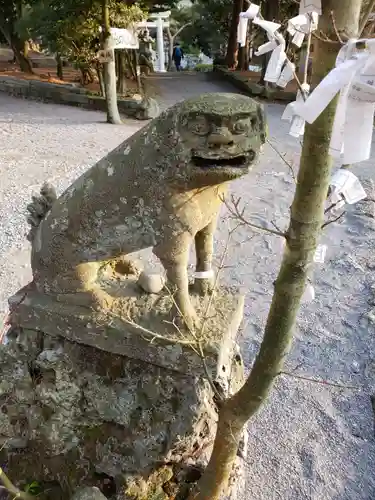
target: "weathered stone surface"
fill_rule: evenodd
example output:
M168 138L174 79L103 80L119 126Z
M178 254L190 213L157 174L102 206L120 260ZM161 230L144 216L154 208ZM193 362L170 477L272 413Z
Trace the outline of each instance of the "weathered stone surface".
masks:
M115 301L111 311L95 313L83 307L59 304L52 300L48 296L33 292L28 292L14 310L10 319L14 326L32 330L40 330L54 337L62 337L80 344L88 345L111 353L123 355L191 375L203 375L204 371L199 355L190 348L196 344L194 336L188 332L183 332L172 324L173 298L165 291L160 295L149 294L141 291L135 279L129 278L123 288L117 287L117 294L123 293L124 297ZM227 378L233 353L235 337L242 319L244 302L243 297L234 293L231 289L221 288L212 300L201 344L205 350L207 366L214 378L220 378L222 374ZM192 295L191 299L198 312L204 315L210 296L202 297Z
M244 96L218 93L199 96L175 105L115 149L77 180L48 210L37 196L28 210L32 213L36 212L41 220L32 243L33 284L37 291L45 294L58 305L63 303L86 306L89 312L94 307L104 312L111 310L114 298L98 281L98 276L107 263L127 254L151 247L164 266L177 308L190 330L197 328L200 322L189 296L187 268L190 245L195 242L198 272L211 271L213 236L218 215L229 181L247 173L257 157L265 138L264 112L260 104Z
M91 488L89 487L85 488L83 488L77 491L74 495L71 500L106 500L106 497L102 494L98 488L94 487Z
M31 327L27 332L21 327L10 332L7 346L0 346L0 448L0 460L5 463L12 479L31 477L41 483L57 482L64 488L68 477L69 489L74 491L78 486L95 484L95 475L111 478L117 483L117 498L130 499L170 498L168 491L189 491L192 476L197 479L208 461L216 429L217 410L211 387L205 376L201 361L192 362L194 351L186 345L176 350L176 341L146 338L143 348L136 352L130 349L121 355L69 341L56 331L54 335L35 333ZM209 369L220 391L226 396L236 390L243 381L243 365L234 338L236 331L221 332L221 339L209 335L204 345ZM242 307L233 308L233 295L225 290L217 294L224 318L216 323L231 324L230 330L239 325ZM157 350L161 345L162 352L157 361L150 361L144 351ZM84 336L80 328L73 334L77 339Z

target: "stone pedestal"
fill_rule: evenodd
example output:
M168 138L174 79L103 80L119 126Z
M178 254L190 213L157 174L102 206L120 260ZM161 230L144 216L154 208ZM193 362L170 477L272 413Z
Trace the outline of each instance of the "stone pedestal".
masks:
M107 498L130 499L171 498L177 491L186 492L203 470L211 451L216 428L217 410L212 388L197 349L196 338L170 323L173 303L169 295L146 295L129 285L127 297L120 300L109 314L97 313L79 307L62 305L27 289L13 299L12 326L6 346L0 346L0 432L1 462L14 482L29 478L45 485L57 484L61 490L61 498L65 499L79 486L99 486ZM223 288L213 299L202 342L207 370L218 389L225 395L235 391L243 380L242 362L235 339L242 318L243 298ZM206 310L208 298L193 297L194 304L199 311ZM52 498L59 498L55 490Z

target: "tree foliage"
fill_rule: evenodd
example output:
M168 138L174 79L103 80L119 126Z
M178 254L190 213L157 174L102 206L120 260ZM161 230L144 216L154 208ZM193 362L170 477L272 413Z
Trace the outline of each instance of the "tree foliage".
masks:
M78 66L87 65L91 63L100 47L100 28L102 24L101 2L89 0L34 0L30 5L17 25L19 32L40 40L42 46L51 52L60 54ZM111 24L116 27L125 28L144 19L147 13L136 4L128 5L124 2L114 0L110 0L110 14Z

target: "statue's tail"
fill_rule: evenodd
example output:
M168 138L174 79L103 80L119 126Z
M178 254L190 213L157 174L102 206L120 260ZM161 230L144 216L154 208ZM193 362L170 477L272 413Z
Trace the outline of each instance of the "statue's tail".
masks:
M27 211L30 213L27 217L27 221L31 228L27 236L27 238L31 243L35 236L37 230L42 221L50 210L57 198L56 192L54 187L50 184L44 183L40 191L40 196L32 196L32 201L27 207Z

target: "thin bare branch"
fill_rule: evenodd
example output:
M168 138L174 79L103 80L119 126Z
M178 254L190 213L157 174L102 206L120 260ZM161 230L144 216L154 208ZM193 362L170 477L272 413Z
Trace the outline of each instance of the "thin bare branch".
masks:
M14 495L13 499L14 498L17 499L30 500L31 500L36 497L34 497L25 492L20 491L11 481L5 473L3 469L0 466L0 480L4 486L7 491L12 495Z
M232 195L232 205L230 205L226 199L222 198L225 205L233 218L243 224L255 229L262 231L267 232L271 234L285 238L286 234L283 232L269 228L262 227L247 220L244 216L245 208L240 211L239 204L241 200L239 197L236 201Z
M281 159L287 166L290 171L292 177L295 184L297 183L297 179L292 165L285 159L284 155L282 155L278 149L267 139L267 142L269 145L277 154Z
M202 330L201 328L198 334L190 328L185 319L185 324L196 343L197 350L195 351L202 361L203 366L206 377L218 401L222 401L222 396L217 389L217 388L208 369L201 341L202 337L200 334ZM184 316L181 311L170 289L165 285L165 287L171 298L180 316L184 319Z
M135 328L152 337L152 341L156 339L167 340L166 337L156 333L136 323L128 318L125 318L110 311L109 315L124 323L129 325ZM183 345L190 345L188 346L194 345L195 341L191 340L187 340L173 339L173 341L177 342Z
M361 391L359 387L341 384L320 379L313 378L296 374L293 372L291 372L282 371L278 374L281 375L287 376L289 377L298 379L321 385L324 385L343 389L347 389Z
M371 15L375 9L375 0L371 0L368 4L364 13L361 19L358 32L359 34L358 38L360 38L364 31Z
M193 24L191 23L193 22L188 22L181 26L173 36L175 38L187 27Z
M343 211L340 215L333 219L325 222L321 227L321 229L323 229L329 225L338 221L346 214L346 211Z
M310 58L311 47L312 33L312 24L313 20L312 18L312 14L308 14L309 24L309 30L307 40L306 56L305 57L304 75L303 84L307 84L308 74L308 65Z

